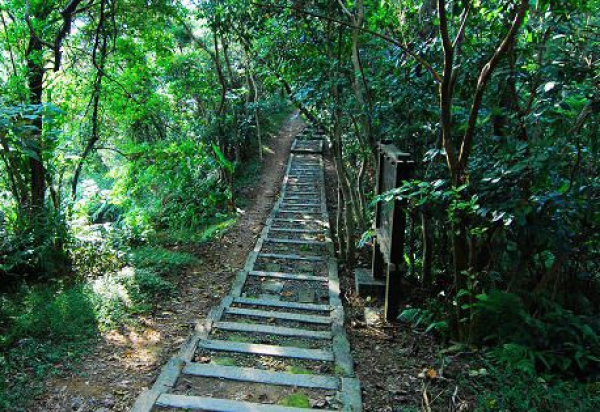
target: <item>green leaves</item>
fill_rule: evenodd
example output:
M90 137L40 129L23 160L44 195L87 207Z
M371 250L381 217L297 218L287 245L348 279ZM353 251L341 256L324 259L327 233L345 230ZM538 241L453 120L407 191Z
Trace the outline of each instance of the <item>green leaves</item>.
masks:
M225 171L230 174L233 174L235 170L235 164L227 159L223 153L216 144L212 144L212 147L214 152L216 156L216 159L220 167Z

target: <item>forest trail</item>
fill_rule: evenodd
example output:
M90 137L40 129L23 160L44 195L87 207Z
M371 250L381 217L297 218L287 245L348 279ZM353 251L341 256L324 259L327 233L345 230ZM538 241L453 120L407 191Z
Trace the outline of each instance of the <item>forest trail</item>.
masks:
M224 234L203 245L181 245L174 248L193 254L200 259L200 263L189 268L185 273L175 274L178 284L178 297L160 306L153 316L143 316L136 325L123 327L103 335L95 348L71 371L49 379L45 384L45 392L36 399L29 411L34 412L61 412L65 411L92 412L99 410L118 412L129 410L135 399L142 391L151 386L166 361L171 358L183 341L189 336L191 327L225 296L234 276L243 266L247 255L264 227L265 221L276 200L286 168L291 146L295 136L304 129L305 125L298 112L294 112L286 120L278 133L267 145L269 150L264 152L264 161L258 181L247 187L241 195L246 203L235 225Z
M210 313L207 318L198 322L194 332L176 355L167 363L152 388L142 393L133 407L132 412L192 409L222 411L292 412L310 408L351 411L362 411L359 381L355 378L349 345L344 328L344 312L340 298L338 271L331 238L326 200L323 153L324 136L310 130L298 135L294 141L278 199L269 216L253 251L248 254L243 270L237 274L230 292Z

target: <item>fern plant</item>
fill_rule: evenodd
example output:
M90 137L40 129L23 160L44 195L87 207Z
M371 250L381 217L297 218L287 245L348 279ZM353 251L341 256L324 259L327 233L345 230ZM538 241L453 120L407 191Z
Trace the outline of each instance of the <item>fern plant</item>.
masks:
M446 332L450 326L446 320L440 320L435 313L427 309L417 308L410 308L403 310L399 316L399 320L412 324L415 327L425 326L425 332L435 331L442 332Z
M515 294L495 290L489 293L476 296L476 301L472 304L477 328L476 334L480 342L499 346L490 351L490 356L497 361L513 368L532 374L537 371L558 372L569 374L583 374L600 362L600 322L594 318L576 314L547 299L530 296L528 300L536 302L536 305L530 308L526 307L522 298Z

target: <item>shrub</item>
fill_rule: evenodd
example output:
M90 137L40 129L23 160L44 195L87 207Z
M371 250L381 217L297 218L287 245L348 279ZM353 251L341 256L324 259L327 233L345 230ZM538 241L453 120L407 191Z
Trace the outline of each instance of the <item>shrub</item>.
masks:
M120 323L130 321L132 314L136 314L149 312L161 302L173 295L175 291L174 285L161 277L156 273L148 269L136 269L132 267L126 267L117 273L106 275L93 281L92 285L97 321L101 329L111 329Z
M182 268L197 263L198 261L195 257L187 253L168 250L164 248L155 246L145 246L134 250L130 254L128 258L132 265L138 268L142 268L151 269L160 274L166 274L172 271L180 270Z
M20 410L16 406L25 403L41 390L40 380L57 371L57 365L64 367L87 351L90 346L89 342L98 334L94 306L88 288L80 285L64 289L62 286L24 288L11 299L3 298L0 302L0 410Z
M476 296L476 302L472 304L477 325L481 325L479 334L484 342L501 345L489 353L493 358L502 363L530 374L540 371L582 375L588 373L591 366L600 362L600 324L598 319L578 314L564 308L558 304L544 298L530 297L536 304L527 309L522 298L514 294L494 290L489 293Z
M22 339L33 339L58 342L79 341L83 338L90 338L96 335L95 320L96 320L92 301L84 285L70 288L50 289L46 287L24 288L14 300L4 300L2 308L3 317L5 320L10 319L10 328L7 334L3 335L2 346L7 347ZM19 305L13 302L21 302Z
M490 373L468 383L476 386L476 404L474 410L478 412L489 411L506 411L517 412L544 411L551 412L556 411L573 412L577 411L588 412L600 410L600 393L594 390L593 386L575 382L555 381L548 382L538 377L513 371L501 370L488 365Z

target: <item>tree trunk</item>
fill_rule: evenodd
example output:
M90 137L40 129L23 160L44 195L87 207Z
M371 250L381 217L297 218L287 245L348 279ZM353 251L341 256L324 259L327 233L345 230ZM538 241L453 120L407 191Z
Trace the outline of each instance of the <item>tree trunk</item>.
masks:
M369 97L368 88L366 79L360 56L360 29L363 23L364 17L364 9L363 0L357 0L355 9L356 9L355 17L352 17L353 28L352 31L352 50L351 59L354 71L353 83L353 88L359 112L359 121L363 132L369 144L372 160L374 162L373 154L376 153L376 144L373 132L371 110L371 103Z
M257 136L258 152L260 162L264 161L263 160L263 149L262 140L261 125L259 117L259 109L258 105L259 101L258 87L257 86L256 81L252 73L249 76L254 92L254 114L257 132Z
M421 212L422 238L422 274L421 279L423 286L428 287L432 282L432 269L433 247L433 238L431 230L431 223L430 219L425 212Z
M28 70L28 82L30 98L29 103L33 106L37 107L40 113L31 123L35 128L31 133L29 139L29 149L33 151L34 155L29 157L30 174L31 184L31 201L29 207L30 218L34 215L41 215L43 212L46 189L46 172L43 162L43 143L42 136L43 122L41 113L43 92L43 83L44 69L41 57L43 50L42 44L35 34L31 33L29 39L29 43L26 55Z

